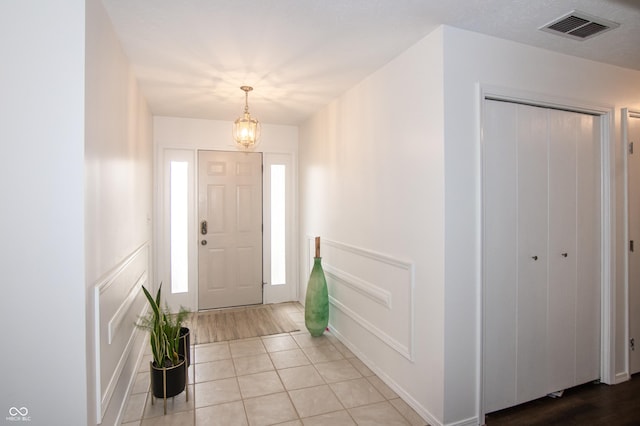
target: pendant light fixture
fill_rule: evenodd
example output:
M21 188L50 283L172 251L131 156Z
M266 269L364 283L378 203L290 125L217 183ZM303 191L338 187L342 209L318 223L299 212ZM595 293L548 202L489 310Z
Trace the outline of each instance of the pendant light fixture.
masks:
M243 116L236 119L233 125L233 136L239 148L248 151L253 149L257 145L260 134L260 124L257 119L251 117L248 106L248 93L254 89L249 86L242 86L239 88L245 92L245 106Z

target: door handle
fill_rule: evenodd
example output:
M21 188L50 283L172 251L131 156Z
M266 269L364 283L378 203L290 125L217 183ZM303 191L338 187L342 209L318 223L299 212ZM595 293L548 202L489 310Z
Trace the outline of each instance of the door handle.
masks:
M204 220L200 222L202 223L201 224L200 231L202 235L206 235L208 232L208 227L207 222L208 221Z
M207 244L207 240L202 240L201 243L202 246L206 246Z
M566 253L562 253L561 256L566 258L568 255L568 253L564 252Z

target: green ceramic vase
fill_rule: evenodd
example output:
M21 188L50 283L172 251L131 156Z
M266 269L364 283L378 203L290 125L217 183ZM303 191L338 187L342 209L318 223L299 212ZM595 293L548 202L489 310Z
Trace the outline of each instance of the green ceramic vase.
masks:
M314 257L314 265L309 278L306 295L305 304L305 325L312 336L317 337L322 335L328 325L329 313L329 306L327 285L326 280L321 263L321 257Z

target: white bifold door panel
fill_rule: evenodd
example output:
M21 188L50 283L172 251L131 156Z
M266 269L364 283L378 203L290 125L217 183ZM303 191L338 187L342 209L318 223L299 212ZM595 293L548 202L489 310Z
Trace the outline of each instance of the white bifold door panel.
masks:
M262 153L210 151L199 151L198 207L199 221L198 235L199 239L198 272L198 310L263 303L262 282Z
M519 111L517 123L517 188L515 209L517 213L517 267L517 313L516 378L524 377L528 380L516 380L517 401L533 399L544 393L546 379L545 374L541 374L545 367L548 342L546 338L547 330L545 318L548 314L546 278L549 261L547 242L548 211L548 185L547 146L544 142L547 136L546 111L542 109L530 108L525 116ZM507 286L513 285L514 281L507 280L501 284Z
M628 163L629 238L633 242L634 248L629 250L629 276L628 280L629 294L629 374L634 374L640 372L640 245L640 198L640 114L628 113L627 118L627 139L629 144L633 143L633 150L629 146Z
M590 115L492 100L485 100L483 130L483 175L484 331L483 392L485 413L515 405L598 378L600 361L600 139L599 118Z

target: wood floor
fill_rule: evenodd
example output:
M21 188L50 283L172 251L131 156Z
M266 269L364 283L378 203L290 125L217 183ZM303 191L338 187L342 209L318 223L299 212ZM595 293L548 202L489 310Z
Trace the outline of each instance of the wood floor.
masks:
M486 426L517 425L581 425L597 426L601 425L622 426L640 425L640 374L636 374L629 381L613 386L602 384L587 384L566 390L561 398L552 398L546 397L515 407L488 414L486 420Z
M259 305L200 312L192 314L186 324L192 331L193 344L200 344L241 339L297 331L301 329L290 317L290 312L298 312L298 308L295 303L282 303L278 304Z

